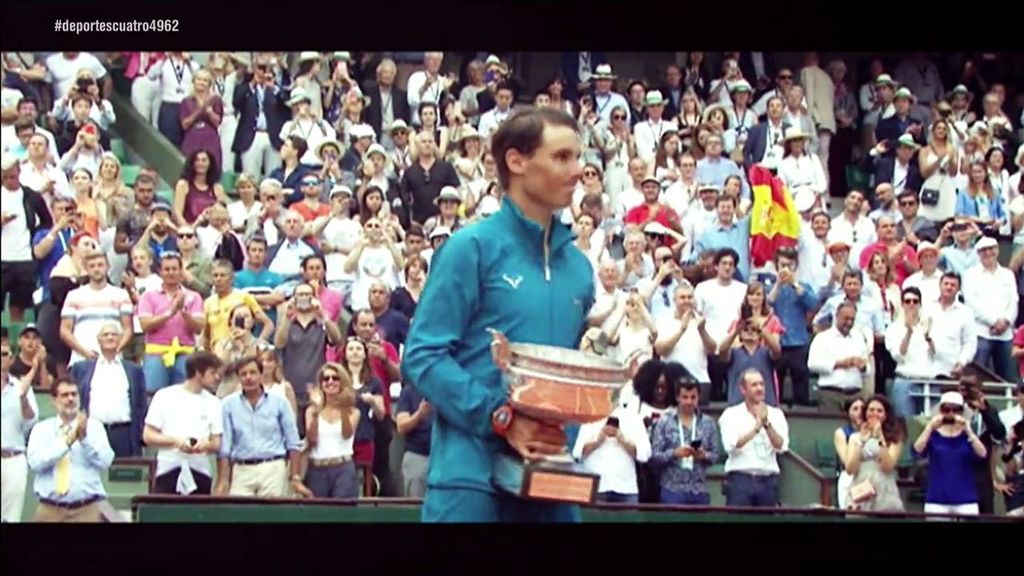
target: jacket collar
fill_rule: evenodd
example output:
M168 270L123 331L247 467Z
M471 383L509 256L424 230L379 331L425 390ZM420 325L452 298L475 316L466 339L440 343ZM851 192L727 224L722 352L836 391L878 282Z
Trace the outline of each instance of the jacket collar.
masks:
M495 217L502 218L503 222L507 222L521 230L537 250L543 250L544 240L544 229L535 222L526 217L518 206L508 195L502 201L502 208ZM550 233L548 243L552 254L565 245L571 243L574 238L574 234L553 215L549 224Z

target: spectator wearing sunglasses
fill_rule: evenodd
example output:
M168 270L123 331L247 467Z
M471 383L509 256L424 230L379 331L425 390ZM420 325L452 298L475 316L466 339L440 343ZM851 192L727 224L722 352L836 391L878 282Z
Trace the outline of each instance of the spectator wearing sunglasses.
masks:
M978 335L978 347L974 361L984 366L990 361L996 372L1006 381L1016 380L1010 356L1013 322L1017 315L1019 298L1015 274L998 262L998 243L994 238L984 237L974 246L982 263L967 271L963 279L963 296L965 304L975 313L975 329Z
M964 398L959 392L951 391L943 394L940 399L939 413L932 418L914 443L915 452L928 459L928 485L926 490L924 512L929 513L965 515L979 515L979 497L974 472L975 465L985 462L987 451L983 443L964 417Z
M922 292L916 287L906 287L902 293L903 318L892 323L885 331L885 345L896 364L895 377L890 394L895 416L908 419L919 413L923 407L918 399L913 396L915 392L919 392L921 388L917 381L935 379L940 373L933 359L936 352L935 343L932 336L931 320L922 315Z
M356 395L349 375L340 364L329 363L322 366L318 372L315 389L311 393L311 403L305 413L306 425L306 441L310 464L305 477L305 483L316 498L354 499L358 497L359 489L353 457L354 435L361 419L360 411L355 409Z
M767 92L762 95L752 107L753 112L762 120L768 110L770 101L774 97L782 99L783 103L786 102L787 96L794 83L794 75L791 69L785 68L781 68L777 74L775 80L775 89ZM802 103L802 107L806 109L808 105L805 98Z

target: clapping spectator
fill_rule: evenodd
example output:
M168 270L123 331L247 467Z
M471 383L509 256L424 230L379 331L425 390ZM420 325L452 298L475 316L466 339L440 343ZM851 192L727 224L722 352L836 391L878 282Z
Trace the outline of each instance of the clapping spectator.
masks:
M385 407L385 390L380 380L373 374L369 359L368 346L359 337L349 337L344 344L343 364L352 379L352 384L357 396L356 406L361 414L354 445L354 459L358 465L373 468L377 460L375 446L377 422L382 420L387 414Z
M9 371L10 376L17 380L28 376L33 389L49 390L53 380L57 375L57 363L42 344L41 335L35 324L26 324L21 330L18 336L18 353L12 356ZM0 379L0 386L7 381Z
M270 344L253 336L254 320L252 313L246 305L242 304L234 308L229 316L230 338L220 340L212 350L228 369L217 390L217 398L224 398L237 390L238 381L234 370L236 363L247 357L260 356L262 352L272 349Z
M399 272L404 266L404 259L390 235L384 233L382 221L374 217L363 223L364 235L349 255L344 265L344 270L355 275L351 295L351 307L354 311L369 308L369 287L374 281L382 280L392 289L399 285Z
M776 364L780 391L788 373L792 384L791 404L810 405L810 387L807 363L810 340L806 319L816 308L818 301L815 291L808 283L798 280L802 266L798 266L798 253L790 248L782 248L775 253L774 260L777 276L767 295L766 302L771 305L778 328L781 351ZM741 313L749 308L753 312L756 307L746 304ZM767 323L767 315L758 310L758 316L762 316ZM747 302L752 297L748 287Z
M867 400L864 406L863 422L859 432L850 436L845 461L845 471L853 477L845 503L851 508L863 511L903 511L904 507L897 484L896 466L901 453L903 433L898 420L884 396L876 395Z
M309 467L306 473L305 482L314 497L331 498L352 499L358 497L359 490L353 456L354 435L361 418L360 412L355 408L356 394L349 376L343 367L334 363L326 363L318 371L315 387L310 392L311 402L305 413L306 425L306 445L309 452Z
M147 290L139 299L137 311L141 329L145 334L145 355L142 363L148 392L152 394L170 385L183 382L187 376L186 363L196 344L196 335L202 332L205 326L201 295L183 286L181 278L182 270L182 259L179 255L168 254L160 259L159 267L162 286L154 290Z
M953 378L959 378L962 372L974 359L978 343L974 315L971 309L959 300L961 277L956 272L945 272L940 281L940 293L938 301L927 305L923 309L923 314L931 320L931 333L935 347L935 354L932 359L939 374Z
M167 52L166 57L148 70L147 75L150 79L159 82L161 99L157 122L160 131L177 149L182 146L184 135L180 110L185 99L193 91L194 77L201 67L185 52Z
M866 395L862 391L869 379L865 377L873 344L862 329L855 327L855 317L858 312L856 304L846 301L839 304L836 309L834 326L816 335L811 344L808 357L808 368L819 375L818 382L818 402L820 411L839 411L849 397Z
M964 397L958 392L946 392L940 397L939 408L940 414L933 416L914 444L914 450L919 454L928 458L928 484L925 497L925 512L938 514L979 515L979 498L974 471L977 464L984 463L987 456L986 448L964 417Z
M210 296L204 301L203 308L206 321L204 344L208 350L214 349L219 341L231 337L230 314L237 306L244 304L249 308L255 318L255 322L261 326L259 338L268 342L273 333L274 325L253 295L233 287L234 273L232 264L224 260L219 260L213 263L211 277L213 290Z
M181 150L186 157L191 156L194 151L203 150L209 153L216 166L224 166L218 128L224 116L224 105L221 97L214 92L214 78L208 70L201 69L196 71L192 78L192 93L182 101L179 110L179 118L183 135Z
M21 522L28 472L28 468L25 457L27 439L32 428L38 419L39 412L32 385L32 381L40 371L38 364L34 363L27 373L18 378L11 371L15 357L8 342L4 341L0 345L0 387L2 387L2 443L3 449L2 498L0 514L4 523Z
M833 435L833 443L837 458L836 463L838 508L844 511L848 506L849 490L852 484L853 477L847 470L847 464L850 459L850 437L862 429L864 421L864 414L865 400L860 397L854 396L847 399L843 406L846 422L840 427L836 429Z
M940 373L933 359L937 353L932 333L931 320L922 314L922 296L919 288L909 287L902 291L902 320L894 321L885 331L885 346L895 363L895 376L890 394L893 405L893 416L910 419L921 411L920 402L913 396L922 389L917 380L934 380Z
M698 382L685 378L677 381L675 393L677 404L676 410L657 422L651 432L651 463L660 468L660 503L668 504L710 505L710 495L706 481L707 468L715 464L719 458L717 427L712 419L701 412L698 407L701 403Z
M262 212L263 206L257 196L257 182L252 175L243 173L239 175L235 182L235 192L239 199L227 204L231 227L235 231L243 235L246 231L246 224L250 217L257 216Z
M779 505L779 467L777 455L789 451L789 429L787 420L782 411L765 403L765 381L757 369L749 369L740 376L740 387L744 402L725 409L719 419L723 447L728 457L724 467L727 475L726 494L727 506L775 507Z
M200 241L195 228L191 225L185 225L177 229L177 242L182 264L181 276L183 285L196 292L205 299L211 292L211 283L212 265L210 260L200 247ZM233 271L235 265L231 264Z

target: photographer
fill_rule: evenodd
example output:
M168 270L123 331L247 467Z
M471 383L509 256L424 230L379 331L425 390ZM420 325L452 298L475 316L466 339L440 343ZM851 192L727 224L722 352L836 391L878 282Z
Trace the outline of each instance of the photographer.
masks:
M88 126L92 126L92 130L97 134L98 143L105 149L109 147L109 138L107 132L101 129L90 116L90 112L94 103L92 98L83 94L76 94L69 98L70 114L65 114L65 118L56 132L56 140L58 151L64 156L83 138L78 134ZM97 160L96 167L100 164Z
M985 446L964 417L964 397L958 392L945 392L940 399L939 414L931 419L914 444L914 452L928 458L928 482L924 509L925 513L937 513L971 515L979 514L978 487L974 472L977 466L984 465L987 451Z
M116 114L110 101L104 98L99 86L93 76L91 71L84 69L78 73L75 83L65 97L56 101L51 114L54 120L62 123L68 121L72 115L71 106L78 96L84 96L89 100L90 106L87 118L97 123L102 129L106 130L116 123Z
M572 455L580 461L586 470L600 476L597 498L597 502L639 504L639 492L636 473L636 463L646 463L651 455L651 442L639 412L619 406L607 420L582 425Z

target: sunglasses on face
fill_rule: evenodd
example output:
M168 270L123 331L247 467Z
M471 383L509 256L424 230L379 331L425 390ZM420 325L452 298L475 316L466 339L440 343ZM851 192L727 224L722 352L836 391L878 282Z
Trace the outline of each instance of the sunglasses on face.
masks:
M310 180L311 181L303 181L303 186L308 186L310 187L319 185L319 182Z
M904 299L903 302L905 304L913 304L915 305L920 303L920 300L916 298L907 298L909 299Z
M189 239L194 238L197 236L193 233L179 233L179 235L178 235L180 239Z
M613 120L625 120L627 116L623 115L614 115L612 116Z
M913 200L909 200L905 201L900 201L900 206L906 207L910 207L918 205L917 204L917 202Z
M783 75L776 76L778 80L789 80L793 79L793 75L783 74Z
M335 374L326 374L322 376L321 380L325 382L332 382L330 381L339 382L341 380L339 376Z
M597 172L593 171L584 171L582 176L589 177L595 177L597 176Z
M957 407L951 406L944 406L940 408L941 414L959 414L963 413L963 407L955 406Z
M364 226L364 228L369 229L379 229L381 225L377 224L368 224Z

